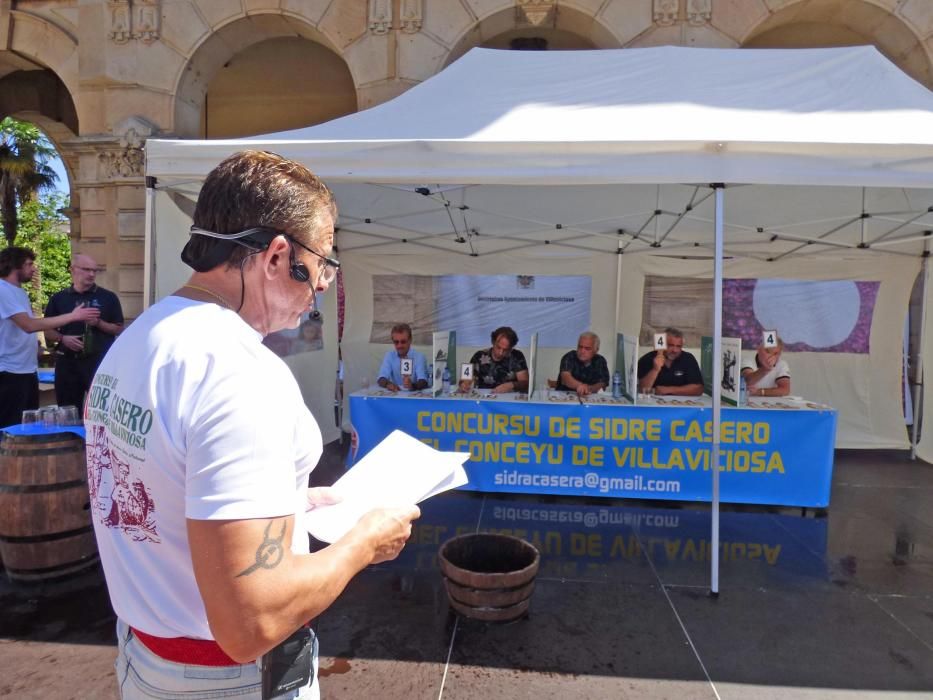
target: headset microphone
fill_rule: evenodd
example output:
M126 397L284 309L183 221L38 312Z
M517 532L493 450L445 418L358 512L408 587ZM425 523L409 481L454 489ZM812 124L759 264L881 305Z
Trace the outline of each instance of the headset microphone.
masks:
M296 260L294 250L290 245L290 263L289 274L293 280L311 285L310 279L311 275L306 265ZM309 318L314 321L322 321L323 316L317 306L317 295L316 290L312 289L311 309L309 313Z

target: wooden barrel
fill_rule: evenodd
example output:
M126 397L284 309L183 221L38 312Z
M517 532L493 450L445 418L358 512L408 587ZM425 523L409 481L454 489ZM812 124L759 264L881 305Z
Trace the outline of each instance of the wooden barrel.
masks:
M15 436L5 433L0 438L0 553L7 575L11 580L25 582L40 581L68 576L95 565L98 560L96 542L91 522L86 470L84 442L79 436L65 432L45 435Z
M439 564L443 575L451 606L461 616L489 622L506 622L520 618L527 613L540 561L540 554L534 546L522 539L505 535L479 533L458 536L446 541L439 550Z

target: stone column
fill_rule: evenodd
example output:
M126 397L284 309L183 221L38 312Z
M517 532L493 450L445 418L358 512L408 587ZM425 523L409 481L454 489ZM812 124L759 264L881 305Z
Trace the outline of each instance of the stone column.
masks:
M75 187L79 195L80 208L75 213L80 225L73 232L75 250L92 255L103 268L97 282L118 294L127 320L132 320L143 311L144 238L145 224L144 139L153 133L152 126L141 118L133 117L125 120L118 125L113 136L86 136L72 141L69 145L78 156L79 164Z

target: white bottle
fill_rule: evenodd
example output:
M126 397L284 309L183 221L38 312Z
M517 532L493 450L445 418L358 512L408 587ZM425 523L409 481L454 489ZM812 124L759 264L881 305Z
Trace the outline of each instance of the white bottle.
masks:
M443 370L442 377L442 393L446 394L450 393L450 374L449 369L446 365Z

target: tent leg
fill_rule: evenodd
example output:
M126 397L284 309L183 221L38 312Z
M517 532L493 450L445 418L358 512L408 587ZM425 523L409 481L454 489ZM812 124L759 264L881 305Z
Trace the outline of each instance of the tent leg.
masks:
M919 427L922 416L923 386L923 354L922 350L925 336L927 301L927 284L929 272L928 263L928 247L925 243L921 272L922 276L922 283L920 333L915 356L915 379L913 397L913 421L911 433L911 459L916 460L916 452L919 436Z
M722 361L721 350L722 328L723 239L723 217L724 185L715 183L715 242L714 275L713 384L712 389L713 416L711 458L712 484L711 543L711 595L719 596L719 541L720 475L719 471L720 457L721 392Z
M147 309L155 300L155 265L156 243L155 239L156 223L155 201L157 182L157 178L148 175L145 179L146 189L146 203L147 215L145 220L144 241L144 258L145 262L143 288L143 310Z

